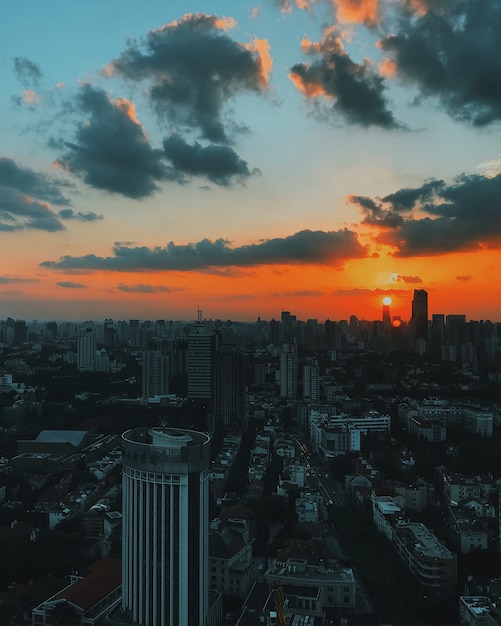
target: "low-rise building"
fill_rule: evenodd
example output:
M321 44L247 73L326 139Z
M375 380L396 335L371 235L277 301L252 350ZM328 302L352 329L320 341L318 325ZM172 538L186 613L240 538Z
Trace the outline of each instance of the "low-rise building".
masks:
M289 609L295 603L295 608L304 611L313 610L317 611L332 608L351 610L356 609L356 582L352 569L333 562L321 566L309 565L305 559L288 559L285 563L269 558L267 571L263 574L267 583L280 585L287 599L290 594Z

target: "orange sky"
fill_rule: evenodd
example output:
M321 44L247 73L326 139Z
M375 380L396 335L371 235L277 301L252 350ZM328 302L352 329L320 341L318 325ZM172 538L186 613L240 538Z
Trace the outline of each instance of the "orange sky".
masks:
M0 319L195 319L198 306L210 319L269 320L288 310L300 319L380 319L382 297L392 296L391 313L409 319L414 288L428 291L429 313L463 313L470 319L500 319L501 177L501 98L496 79L501 74L501 61L482 46L471 46L472 38L482 38L501 48L501 35L495 27L501 17L501 4L488 0L479 7L415 0L283 0L258 6L245 0L222 9L216 0L192 0L188 6L154 0L140 7L130 0L91 1L61 14L51 3L35 15L8 8L0 25L5 73L0 101L0 256Z

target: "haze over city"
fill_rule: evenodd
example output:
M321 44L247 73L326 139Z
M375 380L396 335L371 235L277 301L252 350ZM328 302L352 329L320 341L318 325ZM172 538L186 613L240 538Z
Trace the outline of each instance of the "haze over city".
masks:
M501 221L499 215L500 168L501 56L500 2L488 1L377 0L184 1L133 3L128 0L71 4L56 0L43 4L30 0L2 7L0 202L0 318L47 319L161 318L194 319L198 305L208 318L269 319L288 309L301 318L380 318L383 297L392 297L392 313L408 320L414 289L427 289L430 313L464 314L473 319L499 320Z

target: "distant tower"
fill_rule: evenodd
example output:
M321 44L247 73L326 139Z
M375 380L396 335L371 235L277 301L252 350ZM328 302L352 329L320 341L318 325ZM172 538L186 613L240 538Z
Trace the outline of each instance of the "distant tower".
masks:
M319 368L317 363L305 365L303 369L303 398L313 401L317 401L320 399Z
M281 342L282 338L282 323L277 320L273 319L268 323L269 335L269 339L272 345L278 346Z
M122 436L123 468L122 585L122 609L134 623L146 626L204 626L209 609L208 533L210 438L207 434L189 430L139 427L125 432Z
M225 425L241 426L245 410L246 372L245 356L238 346L230 345L223 345L215 353L214 359L213 378L212 412L216 420Z
M25 320L16 320L14 323L14 345L20 346L28 340L28 328Z
M416 340L421 339L428 340L428 293L424 290L416 290L414 292L414 297L412 303L412 313L411 324L414 334L412 339Z
M155 396L161 396L169 393L169 369L168 356L164 354L161 350L148 350L143 352L142 375L142 397L146 400Z
M212 372L214 355L217 345L219 336L203 322L196 322L190 327L187 339L187 350L188 398L207 402L209 404L212 394Z
M97 341L95 332L91 328L87 328L78 338L77 349L77 366L79 371L83 372L85 371L90 372L94 371L95 361L96 357Z
M280 364L281 397L294 401L298 399L298 365L297 344L293 342L282 345Z
M383 300L382 313L382 318L383 326L386 330L387 329L391 328L391 316L390 309L391 299L389 298L384 298Z

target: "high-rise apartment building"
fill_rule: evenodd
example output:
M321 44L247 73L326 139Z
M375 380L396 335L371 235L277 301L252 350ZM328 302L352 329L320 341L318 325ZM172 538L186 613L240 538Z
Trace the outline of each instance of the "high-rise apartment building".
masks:
M90 372L94 371L95 362L96 356L97 340L95 332L90 328L86 328L80 336L79 335L77 346L77 367L80 372Z
M210 437L204 433L184 429L139 427L125 432L122 436L123 468L122 590L122 610L133 623L145 626L206 626L209 613L209 578L208 565Z
M223 345L214 354L213 379L212 412L217 422L227 425L241 426L245 410L246 372L245 356L240 348L235 345Z
M317 363L304 365L303 370L303 398L312 401L318 401L320 398L320 376L319 367Z
M169 393L169 369L168 356L160 350L147 350L143 352L142 375L142 397L146 400L158 396L164 395Z
M188 398L190 399L206 401L209 404L212 394L212 373L214 354L217 347L219 336L210 328L202 322L197 322L190 327L187 339L187 350Z
M297 345L294 341L283 345L280 357L280 374L281 396L282 397L295 402L298 398L298 364Z

